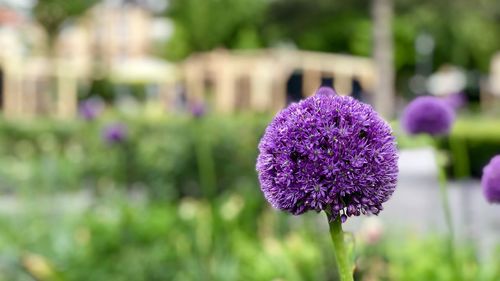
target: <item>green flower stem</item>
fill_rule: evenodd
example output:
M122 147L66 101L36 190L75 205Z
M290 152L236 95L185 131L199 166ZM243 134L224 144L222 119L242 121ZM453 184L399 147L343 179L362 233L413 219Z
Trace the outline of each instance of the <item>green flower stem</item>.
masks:
M204 195L206 199L213 200L216 194L216 186L215 167L212 155L212 149L209 137L196 137L195 150L199 172L199 179L202 190ZM196 129L195 135L204 136L206 132L203 120L197 120Z
M341 220L339 216L331 222L328 213L327 215L329 222L329 226L331 238L334 246L335 253L335 257L337 262L338 270L340 277L340 281L353 281L353 266L351 265L351 261L350 256L347 249L344 237L344 233L342 229L342 224Z
M441 197L445 221L447 225L449 238L448 241L449 242L448 247L449 253L452 261L452 265L455 269L455 274L457 274L457 280L462 280L461 268L457 253L456 253L454 245L455 241L455 234L453 220L449 200L449 196L447 178L446 172L444 166L441 162L439 156L439 147L436 140L434 143L435 159L438 170L438 178Z
M454 166L454 176L457 178L461 178L470 177L470 161L468 153L467 145L467 141L464 137L454 136L450 136L449 140L449 144L453 157L454 163L453 168Z
M450 206L449 201L448 187L447 182L447 178L446 173L443 166L439 163L439 160L437 160L438 172L439 185L440 189L441 197L445 219L450 237L450 239L453 244L454 238L454 229Z
M130 191L132 189L134 177L134 156L132 148L132 146L127 139L125 142L120 144L120 149L122 149L123 161L123 162L124 167L123 167L125 186L126 184L126 189Z

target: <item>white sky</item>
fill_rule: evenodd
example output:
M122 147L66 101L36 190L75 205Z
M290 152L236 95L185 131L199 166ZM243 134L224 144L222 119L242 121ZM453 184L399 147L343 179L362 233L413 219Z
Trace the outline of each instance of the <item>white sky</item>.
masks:
M0 5L6 5L12 8L22 10L28 10L33 7L37 0L0 0ZM170 0L139 0L138 2L144 3L152 10L156 12L160 12L165 10L168 6ZM106 2L112 4L121 4L124 0L101 0L102 2ZM70 1L72 0L67 0Z
M30 9L35 4L36 0L0 0L0 5L2 5L3 4L16 9Z

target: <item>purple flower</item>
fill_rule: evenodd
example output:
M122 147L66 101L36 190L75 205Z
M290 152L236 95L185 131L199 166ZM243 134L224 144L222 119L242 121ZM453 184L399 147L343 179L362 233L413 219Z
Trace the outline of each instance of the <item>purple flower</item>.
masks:
M444 101L451 107L455 110L458 110L464 107L467 103L467 97L464 93L460 92L452 94L451 94L445 97L444 96Z
M87 120L92 120L99 116L103 110L104 105L103 104L101 100L94 98L90 98L81 102L79 108L79 112L82 117Z
M267 128L259 146L260 153L256 165L262 190L265 197L273 207L298 215L311 210L319 211L326 210L332 220L340 216L343 222L349 217L364 214L378 214L382 208L382 204L390 198L396 186L398 169L397 162L397 150L390 126L368 105L346 96L339 96L331 89L329 93L321 87L317 94L298 103L292 104L277 115Z
M196 103L190 106L191 113L195 118L199 118L203 117L206 113L206 108L204 104L202 103Z
M493 157L487 166L484 167L483 172L481 183L483 189L483 193L489 203L500 203L500 155L496 155L498 156Z
M453 110L446 102L439 98L430 96L422 96L424 97L419 97L413 100L405 109L402 116L402 127L410 134L416 134L425 133L433 136L446 134L450 131L455 118L455 114Z
M329 87L320 87L316 92L315 94L318 95L327 95L325 96L331 95L335 95L337 94L334 89L333 89Z
M120 123L112 123L114 124L110 124L103 129L103 137L106 142L110 144L120 143L124 141L126 141L125 140L127 136L127 128L124 124Z

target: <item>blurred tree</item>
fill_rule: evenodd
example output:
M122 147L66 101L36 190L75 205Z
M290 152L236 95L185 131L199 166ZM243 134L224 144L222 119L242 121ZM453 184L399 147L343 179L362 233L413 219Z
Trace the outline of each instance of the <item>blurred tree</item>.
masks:
M368 56L373 55L373 24L369 1L361 0L341 1L337 0L172 0L168 15L175 21L175 32L167 50L170 58L180 59L196 51L203 51L218 47L235 48L246 48L267 47L285 44L295 46L300 49ZM429 59L433 70L446 62L481 71L488 71L491 57L500 47L500 1L496 0L394 0L394 14L392 28L392 35L394 39L394 64L400 89L408 86L407 79L414 74L417 61L415 42L418 35L425 34L434 39L434 49Z
M460 0L394 0L394 12L393 33L395 40L395 63L398 71L407 70L413 71L415 60L414 44L418 34L425 32L430 34L435 40L435 67L448 62L466 67L487 70L491 56L500 47L500 0L480 0L476 1ZM271 0L266 19L266 31L267 39L263 42L284 41L291 41L302 49L348 53L359 55L372 55L372 28L373 24L370 17L370 6L367 1L359 0L348 1L316 0L313 6L309 0Z
M492 54L500 49L500 4L499 0L479 0L475 1L461 0L444 0L440 1L424 0L419 1L413 0L396 0L396 26L399 30L399 38L396 29L396 44L402 46L408 46L409 40L414 41L416 37L416 33L423 32L429 33L434 38L435 44L435 66L449 62L469 68L477 68L484 71L488 69L489 64ZM405 63L413 63L415 59L403 58L402 52L406 48L400 48L397 55L400 59L400 67ZM405 36L405 32L410 33Z
M265 14L266 0L173 0L167 13L173 20L175 24L175 29L173 37L168 47L168 56L173 59L179 59L184 57L192 52L209 50L217 47L236 48L249 48L262 46L262 37L259 32Z
M64 0L38 0L34 6L33 13L36 19L45 29L48 35L50 47L52 47L54 42L63 23L69 19L82 14L90 7L98 1L96 0L70 0L72 1Z
M371 51L371 22L369 5L363 0L342 1L322 0L316 0L313 5L309 0L277 0L271 1L266 20L266 35L270 43L275 44L281 41L292 41L298 48L310 50L370 55Z
M384 75L379 75L376 77L374 102L375 107L383 116L391 118L394 114L395 96L394 85L395 79L394 64L393 43L394 39L391 31L392 27L393 11L393 0L372 0L373 32L373 56L377 73L384 73Z

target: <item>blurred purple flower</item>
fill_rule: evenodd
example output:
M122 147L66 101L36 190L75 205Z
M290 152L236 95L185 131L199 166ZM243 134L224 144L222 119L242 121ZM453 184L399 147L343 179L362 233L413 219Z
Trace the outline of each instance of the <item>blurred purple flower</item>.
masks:
M457 110L464 107L467 103L467 95L466 97L465 93L459 92L457 93L451 94L445 97L444 96L444 101L455 110Z
M202 103L196 103L192 105L191 104L190 109L191 113L195 118L199 118L203 117L206 113L206 106Z
M326 210L331 220L340 217L343 222L349 217L364 214L378 214L382 208L382 204L390 198L396 187L398 168L397 163L398 155L391 128L371 107L350 97L335 95L332 89L328 90L321 88L315 95L297 103L292 104L277 115L267 128L259 146L259 154L256 167L264 196L273 207L298 215L311 210L317 211Z
M500 203L500 154L491 159L488 165L484 167L483 172L481 183L483 189L483 193L488 202L493 203Z
M415 99L406 107L403 113L401 121L403 128L410 134L416 134L425 133L434 136L447 134L451 129L455 118L455 114L453 110L446 102L439 98L430 96L423 96Z
M336 91L333 89L329 87L320 87L316 92L315 94L319 96L324 95L326 96L331 95L337 95Z
M103 130L103 137L106 142L110 144L121 143L126 140L127 134L127 128L124 124L120 123L114 123L107 125Z
M79 112L82 117L87 120L92 120L98 117L102 112L104 108L104 104L103 103L100 99L94 98L90 98L81 102L79 108Z

